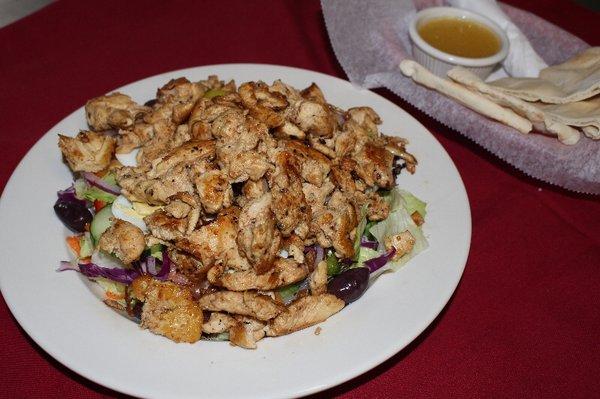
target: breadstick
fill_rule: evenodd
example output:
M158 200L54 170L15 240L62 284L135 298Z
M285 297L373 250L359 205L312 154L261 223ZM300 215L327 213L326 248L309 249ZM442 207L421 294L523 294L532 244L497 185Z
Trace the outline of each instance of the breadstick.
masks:
M481 114L514 128L522 133L529 133L532 129L532 123L509 109L504 108L486 98L482 95L474 92L458 84L442 78L438 77L416 62L411 60L403 60L400 64L400 69L404 75L411 77L415 82L439 92L457 101L471 109Z

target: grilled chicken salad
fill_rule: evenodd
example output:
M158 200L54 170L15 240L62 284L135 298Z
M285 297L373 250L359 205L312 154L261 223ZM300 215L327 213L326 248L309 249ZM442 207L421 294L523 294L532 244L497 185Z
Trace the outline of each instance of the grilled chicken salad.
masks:
M395 185L401 171L414 173L418 161L406 150L407 140L379 133L380 118L371 107L357 107L344 110L328 103L316 83L300 91L278 80L269 85L259 80L238 85L212 76L195 83L183 78L172 80L158 90L156 98L140 106L125 94L114 93L89 100L84 108L89 129L71 137L59 135L59 147L75 178L72 186L59 192L54 208L61 221L76 234L66 238L75 260L62 262L59 271L76 270L99 284L105 292L105 303L139 322L140 326L177 342L193 343L201 339L227 341L244 348L254 348L262 337L286 335L324 321L361 296L374 272L399 267L428 246L421 229L426 217L425 203Z

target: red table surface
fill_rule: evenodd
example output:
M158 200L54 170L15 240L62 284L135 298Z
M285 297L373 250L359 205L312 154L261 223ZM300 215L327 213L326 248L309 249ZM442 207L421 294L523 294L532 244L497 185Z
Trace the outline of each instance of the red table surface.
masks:
M473 228L470 256L461 283L446 309L418 339L388 361L359 377L316 396L320 397L361 398L416 397L597 397L600 386L600 206L597 197L575 194L538 182L493 157L452 130L442 126L384 90L376 90L411 113L433 132L454 160L464 180L472 208ZM0 183L2 188L20 159L47 130L87 100L122 85L158 73L197 65L240 62L284 64L346 77L332 54L318 1L215 1L211 2L61 1L0 30L0 66L2 85L0 100ZM3 300L0 306L0 398L87 398L116 397L121 395L80 377L44 353L16 323ZM593 45L600 45L599 15L568 1L509 1L574 33Z

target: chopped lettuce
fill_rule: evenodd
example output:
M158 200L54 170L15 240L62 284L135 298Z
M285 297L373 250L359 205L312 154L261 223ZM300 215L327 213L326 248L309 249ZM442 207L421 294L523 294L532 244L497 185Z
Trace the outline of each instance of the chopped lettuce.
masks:
M391 192L390 199L390 213L388 218L371 227L370 232L382 245L384 243L385 237L398 234L408 230L416 240L413 250L399 259L389 263L391 269L396 270L417 254L428 247L428 243L420 227L415 224L411 216L414 211L418 211L424 217L426 204L411 194L402 190L396 189Z
M107 299L115 301L124 307L126 307L125 299L126 295L126 288L124 284L117 282L111 280L103 277L95 277L94 279L105 292L105 299Z
M116 196L101 189L97 187L89 185L83 178L77 179L74 183L75 192L77 198L87 200L93 202L96 200L102 201L110 205L115 200ZM114 181L114 177L112 174L108 174L107 181ZM109 176L113 176L112 178Z
M288 303L292 301L296 296L300 288L301 283L296 283L281 288L278 290L279 296L280 294L281 299L284 303Z
M375 221L369 221L366 225L363 235L365 237L370 240L374 240L375 239L370 232L370 229L379 222Z
M330 276L334 276L341 273L341 266L339 261L334 252L330 250L326 258L327 266L327 275Z
M405 264L413 257L423 250L427 248L428 244L420 227L416 225L411 216L416 211L424 218L426 214L426 203L422 201L409 192L397 188L386 193L384 197L390 205L390 213L387 219L379 222L370 222L366 223L366 211L361 213L361 222L364 222L364 226L359 225L357 228L357 240L355 244L356 251L355 262L351 267L362 267L365 261L381 256L386 252L384 245L385 237L399 234L408 230L416 240L413 250L396 261L389 262L389 266L392 270L396 270ZM360 246L360 236L376 239L380 244L378 250L375 250Z
M226 91L222 89L210 89L205 93L203 97L209 99L213 99L211 98L222 96L228 93Z
M151 256L160 260L162 260L163 255L163 245L161 244L153 244L149 249L150 256Z
M421 200L415 196L411 193L407 191L396 188L397 189L392 190L388 199L390 206L392 212L402 207L409 215L412 215L415 211L419 213L424 219L426 215L426 203Z
M352 266L355 267L362 267L364 262L373 258L380 256L381 254L380 252L369 248L363 247L361 247L356 260L356 264Z
M79 258L86 258L91 256L93 252L94 248L94 247L91 236L89 232L86 232L85 234L81 236L80 241L80 247Z
M367 225L367 205L363 205L360 212L359 222L356 228L355 239L354 246L355 258L356 260L358 256L361 248L360 244L361 242L361 237L363 236L365 229Z
M202 339L210 341L228 341L229 339L229 332L222 332L224 333L214 334L210 334L204 335L203 334Z
M101 179L111 185L116 186L118 185L115 174L111 172L107 173Z

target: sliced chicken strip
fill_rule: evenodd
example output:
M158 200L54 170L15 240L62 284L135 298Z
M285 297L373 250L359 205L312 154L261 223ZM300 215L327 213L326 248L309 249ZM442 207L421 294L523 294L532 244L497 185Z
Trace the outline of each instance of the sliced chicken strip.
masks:
M325 293L318 295L311 295L300 298L288 306L286 310L270 322L267 328L267 336L279 336L284 335L306 328L324 321L331 316L341 310L344 306L344 301L330 294Z
M228 314L220 312L212 312L207 320L205 320L202 326L202 332L209 334L218 334L228 332L230 328L238 324L237 320L232 316Z
M208 280L214 285L221 286L232 291L258 290L267 291L294 283L302 280L308 275L309 270L306 264L299 264L291 259L277 258L274 263L274 268L265 274L259 275L253 270L229 272L226 273L218 267L213 267L209 272L207 276Z
M282 311L282 307L275 302L270 297L251 291L240 292L228 291L220 291L207 294L200 298L198 303L203 310L229 313L253 317L259 320L269 320L274 318Z

